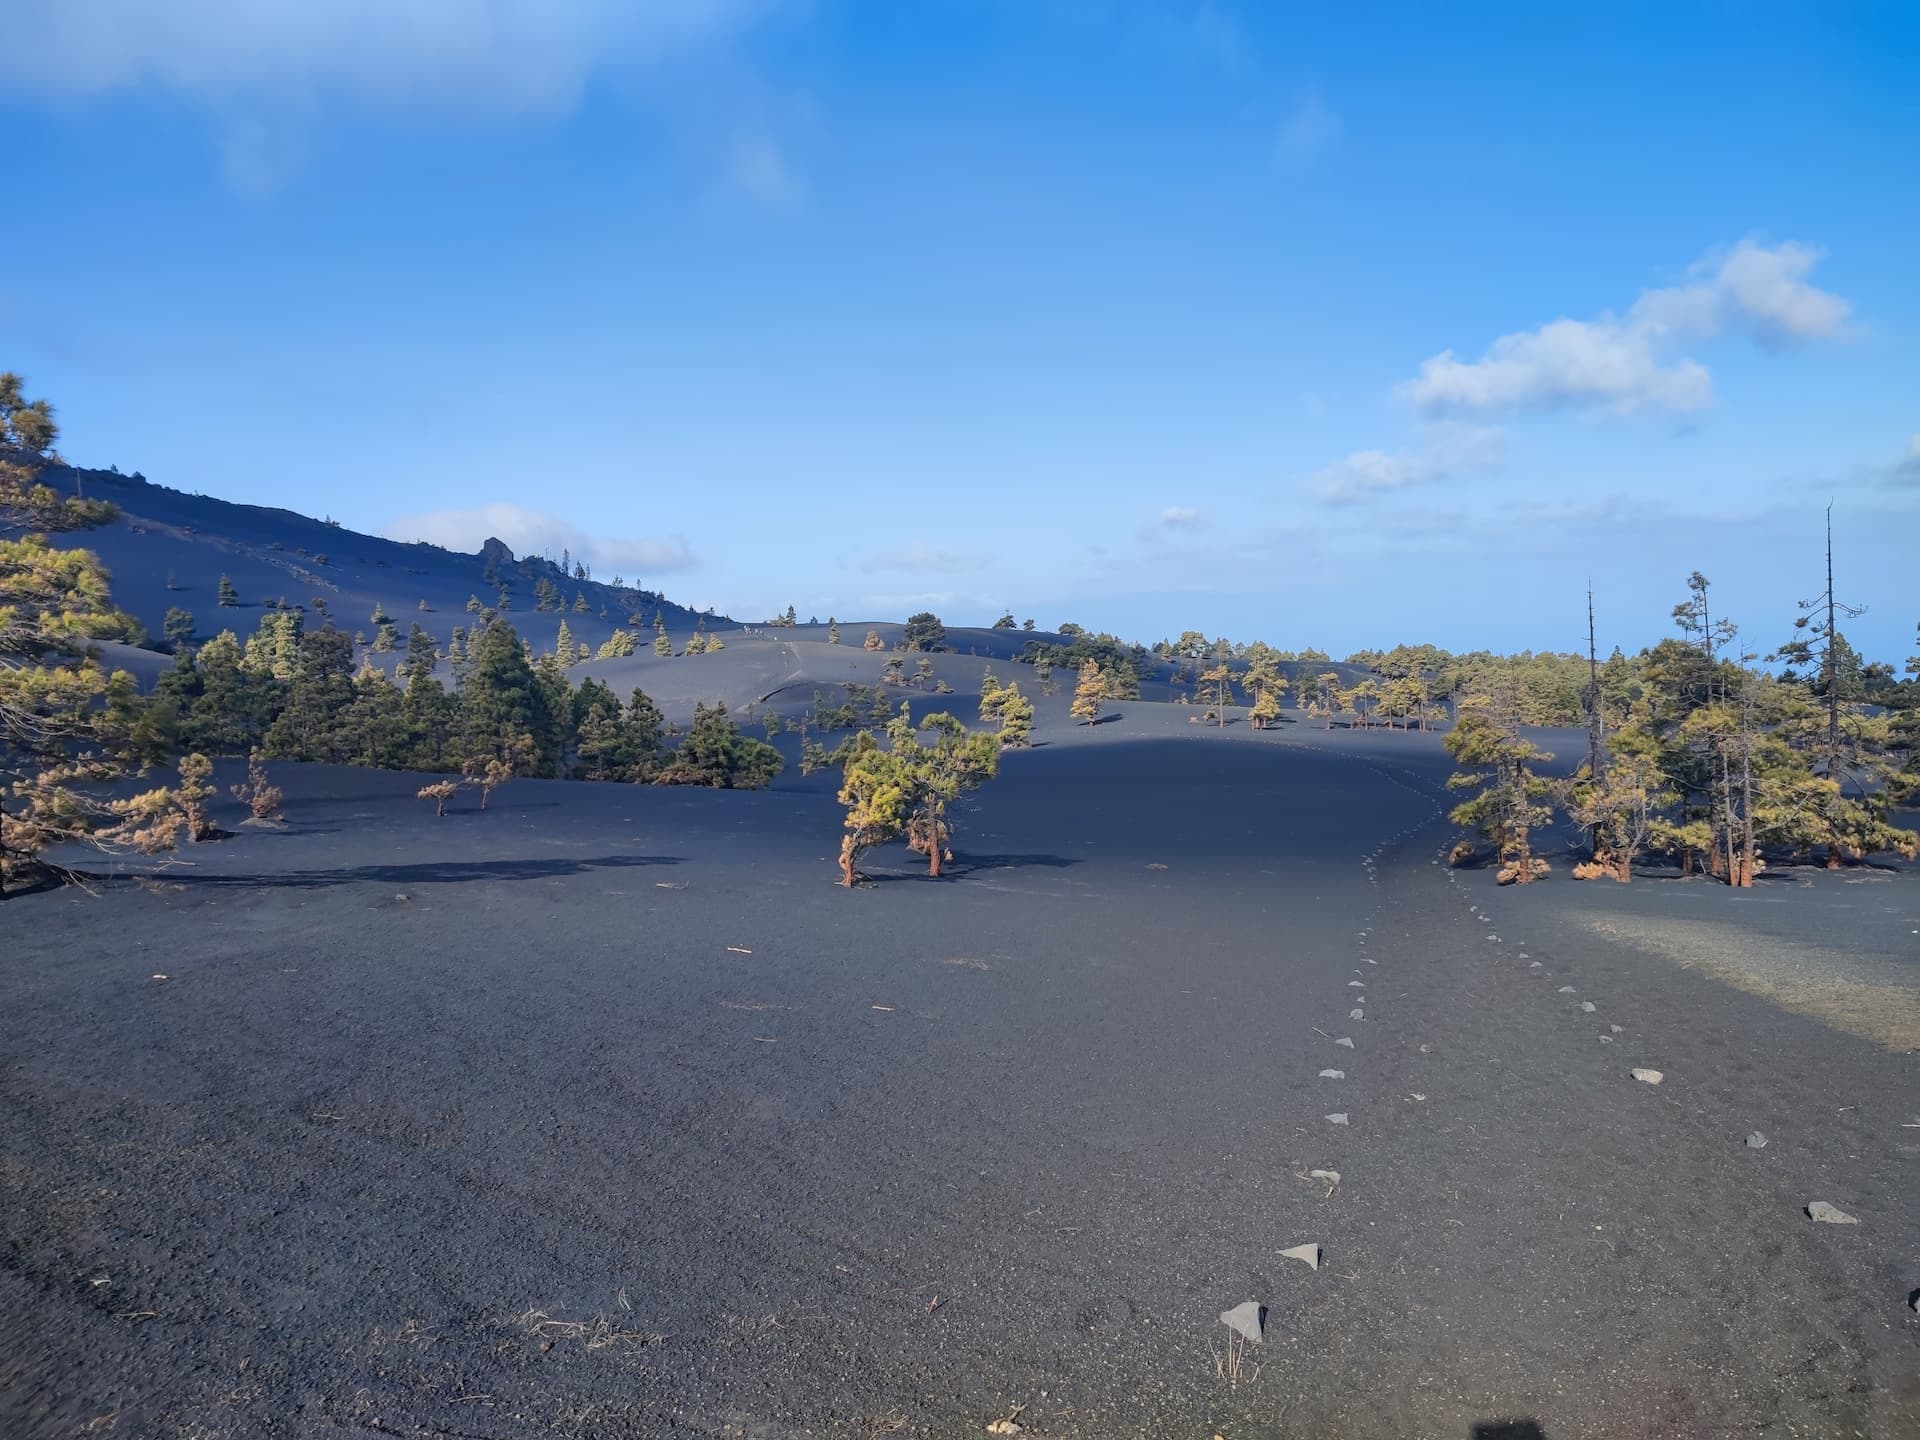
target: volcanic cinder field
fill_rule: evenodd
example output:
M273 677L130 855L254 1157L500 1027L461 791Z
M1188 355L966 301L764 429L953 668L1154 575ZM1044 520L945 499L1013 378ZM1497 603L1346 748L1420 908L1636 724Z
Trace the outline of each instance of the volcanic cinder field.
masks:
M10 1437L978 1435L1005 1419L1030 1436L1904 1436L1920 1433L1920 1128L1920 876L1897 869L1773 873L1751 894L1681 879L1497 889L1486 871L1447 868L1446 759L1433 735L1190 725L1181 706L1127 703L1096 727L1069 726L1063 696L1043 702L1038 740L966 807L948 876L931 882L903 846L874 853L866 888L838 889L831 772L746 794L519 780L436 821L409 775L280 765L288 827L237 832L150 874L8 901L0 994L0 1432ZM721 658L785 683L807 651L742 637ZM1266 1308L1263 1343L1234 1352L1219 1313L1249 1299ZM968 657L941 657L965 705ZM1859 1223L1816 1224L1815 1200ZM1319 1244L1318 1270L1280 1252Z

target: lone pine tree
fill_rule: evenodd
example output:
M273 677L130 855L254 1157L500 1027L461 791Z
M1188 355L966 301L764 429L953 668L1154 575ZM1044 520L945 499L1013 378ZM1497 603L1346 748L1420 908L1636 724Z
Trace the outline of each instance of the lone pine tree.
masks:
M1106 694L1105 682L1097 662L1088 659L1081 667L1069 715L1076 721L1090 725L1096 723L1101 712Z

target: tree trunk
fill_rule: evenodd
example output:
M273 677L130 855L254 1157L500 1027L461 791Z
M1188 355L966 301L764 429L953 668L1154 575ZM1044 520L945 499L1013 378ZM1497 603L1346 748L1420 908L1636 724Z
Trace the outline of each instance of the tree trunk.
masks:
M942 847L936 836L935 842L929 848L929 878L937 878L941 877Z
M841 884L848 888L854 888L856 884L856 875L854 864L857 852L853 838L848 836L843 839L840 857L842 876Z
M1631 851L1623 851L1613 859L1614 875L1616 881L1623 884L1630 883L1631 877Z

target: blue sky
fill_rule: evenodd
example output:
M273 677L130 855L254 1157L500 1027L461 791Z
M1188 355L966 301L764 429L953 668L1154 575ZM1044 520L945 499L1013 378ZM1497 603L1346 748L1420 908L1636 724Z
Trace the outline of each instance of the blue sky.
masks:
M959 623L1013 611L1153 639L1185 628L1336 650L1427 639L1455 648L1574 647L1591 575L1607 642L1650 643L1697 566L1761 650L1787 637L1796 599L1819 589L1819 515L1833 501L1844 596L1872 608L1851 632L1876 657L1911 654L1920 583L1920 10L1908 5L1290 6L1151 0L796 4L772 0L335 0L0 0L0 104L14 208L0 244L0 359L60 407L68 456L231 499L286 505L400 537L558 549L729 614L896 618L926 606Z

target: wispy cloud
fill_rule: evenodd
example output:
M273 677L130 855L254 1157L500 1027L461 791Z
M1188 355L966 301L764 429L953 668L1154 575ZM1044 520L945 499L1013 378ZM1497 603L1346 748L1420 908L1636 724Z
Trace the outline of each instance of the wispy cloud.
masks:
M774 214L790 214L801 208L805 199L804 187L778 143L765 135L737 139L729 156L728 169L729 187L733 194L759 209Z
M889 573L957 574L979 570L984 563L980 557L943 549L923 541L910 541L868 556L859 564L862 572L868 574Z
M1195 507L1175 505L1165 508L1141 529L1143 536L1150 539L1184 533L1189 534L1206 530L1211 522L1204 512Z
M734 26L762 5L753 0L493 0L481 5L442 0L171 0L22 0L8 7L6 45L0 48L0 75L15 92L82 96L138 87L158 87L213 101L266 97L315 101L345 97L397 104L493 111L572 105L593 70L659 57Z
M1303 166L1313 161L1337 142L1342 132L1342 123L1339 116L1325 105L1317 93L1310 93L1301 100L1280 127L1275 138L1275 155L1281 162L1294 166Z
M1619 414L1653 410L1684 414L1705 408L1714 398L1710 373L1699 361L1671 355L1675 341L1741 331L1771 345L1842 335L1850 309L1846 301L1806 282L1819 257L1817 250L1789 243L1772 248L1745 240L1731 250L1698 262L1683 285L1644 291L1622 317L1609 312L1591 320L1556 319L1536 329L1499 337L1478 361L1462 361L1449 349L1425 361L1416 377L1397 388L1421 413L1494 415L1566 409Z
M1396 452L1366 450L1354 452L1317 473L1309 483L1317 498L1329 505L1355 505L1398 491L1485 469L1498 463L1504 452L1503 435L1495 428L1445 422L1425 429L1412 447Z
M443 509L398 517L382 528L388 538L408 542L423 540L457 551L476 552L488 537L500 539L519 555L542 554L557 557L564 550L591 565L605 579L618 572L632 579L693 567L698 562L684 539L620 538L589 534L559 516L505 503L496 503L468 509Z
M576 105L593 75L651 63L729 35L776 0L263 0L18 0L6 7L6 41L0 44L0 95L68 100L127 91L155 91L180 96L205 108L221 129L220 154L235 188L254 196L272 190L299 169L309 132L352 109L458 117L565 113ZM762 197L779 182L763 163L751 179Z

